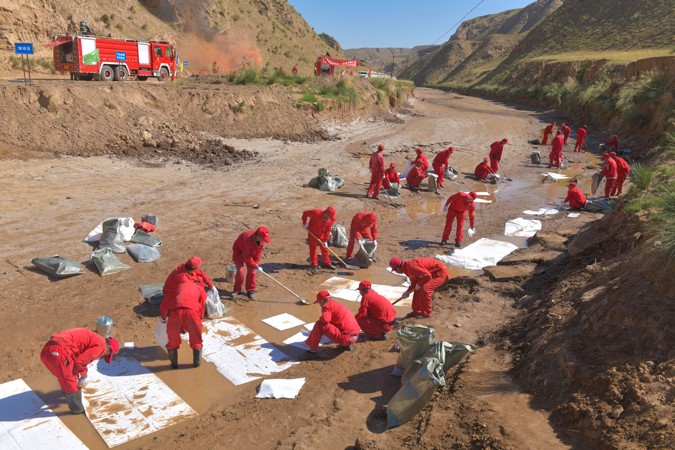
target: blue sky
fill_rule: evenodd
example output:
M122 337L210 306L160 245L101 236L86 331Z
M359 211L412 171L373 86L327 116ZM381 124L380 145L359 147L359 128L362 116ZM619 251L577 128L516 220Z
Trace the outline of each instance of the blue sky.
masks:
M289 0L290 4L297 10L317 33L327 33L336 39L344 49L367 47L397 47L410 48L420 45L441 44L449 39L456 29L461 18L475 7L465 20L475 17L524 7L535 0L373 0Z

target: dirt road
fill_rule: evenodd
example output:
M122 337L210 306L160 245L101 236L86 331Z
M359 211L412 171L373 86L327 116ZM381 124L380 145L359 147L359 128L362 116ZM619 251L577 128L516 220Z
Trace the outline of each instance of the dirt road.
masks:
M405 117L403 123L363 122L328 129L341 139L307 144L258 139L226 141L234 147L258 152L259 159L215 171L186 163L166 164L150 159L141 162L104 157L0 161L0 210L2 289L0 308L1 338L6 347L0 356L0 382L23 377L91 448L106 448L85 418L66 415L56 383L39 361L39 350L52 333L72 327L93 327L97 315L113 316L115 333L122 341L135 343L137 350L154 356L152 327L159 311L142 304L137 285L163 282L169 271L195 253L204 259L203 269L212 276L223 294L233 287L224 280L234 238L248 227L268 226L272 239L261 262L266 271L301 295L311 298L332 272L310 275L306 269L307 249L299 221L303 209L335 206L339 222L346 226L357 211L372 210L381 218L377 265L353 277L392 284L395 277L384 270L390 257L435 256L443 225L442 201L457 190L488 190L494 203L480 205L476 219L478 235L465 241L502 234L505 221L519 216L523 209L534 209L563 200L565 183L541 184L541 168L529 165L530 146L526 141L538 137L542 124L539 114L505 105L433 90L417 89L413 115ZM549 426L546 414L533 407L531 399L508 379L509 358L490 346L481 347L418 419L387 432L384 408L401 381L388 375L397 357L391 341L358 343L356 350L325 361L300 363L282 374L283 378L306 377L307 382L297 400L253 400L258 382L233 387L207 363L199 369L166 371L167 361L152 358L146 363L199 413L200 417L130 443L119 448L175 448L193 445L203 448L346 448L358 441L361 448L440 448L481 442L497 448L563 448L570 445ZM90 268L84 275L55 282L31 268L31 258L56 254L79 261L87 261L92 249L81 241L96 224L110 216L131 216L137 219L146 212L158 215L162 258L154 264L136 264L126 254L120 257L133 269L103 278ZM430 157L450 144L457 148L449 163L461 172L456 182L447 183L441 195L404 192L400 209L365 197L369 148L384 142L386 160L402 167L420 145ZM436 327L437 340L477 343L512 315L511 300L483 279L479 292L467 300L464 291L444 291L436 296L434 316L425 322ZM232 315L272 343L279 344L293 332L278 332L259 320L285 311L309 322L319 317L318 306L300 306L281 287L260 277L258 301L226 300ZM504 170L514 182L488 186L466 177L487 153L490 143L505 136L513 143L504 152ZM323 166L346 180L346 186L334 194L303 187ZM575 228L593 216L577 219L558 218L544 221L544 229ZM569 174L586 172L596 158L585 154L571 157ZM260 205L259 209L223 204Z

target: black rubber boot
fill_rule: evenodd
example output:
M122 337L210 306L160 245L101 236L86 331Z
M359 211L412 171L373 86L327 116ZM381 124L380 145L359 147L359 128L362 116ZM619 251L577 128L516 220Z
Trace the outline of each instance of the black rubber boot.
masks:
M193 349L193 365L195 368L200 366L201 362L201 357L202 351L200 348L199 350Z
M178 367L178 350L176 349L174 350L167 350L171 367L173 369L177 369Z
M64 393L67 403L72 414L83 414L85 411L82 401L82 394L81 389L73 393Z

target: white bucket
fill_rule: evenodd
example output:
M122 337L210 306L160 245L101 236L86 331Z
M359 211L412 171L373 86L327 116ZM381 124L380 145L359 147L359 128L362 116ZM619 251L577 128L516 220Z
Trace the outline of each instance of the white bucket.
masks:
M96 319L96 332L100 335L106 338L111 337L111 332L113 324L113 319L108 316L101 316Z
M227 282L231 282L233 283L235 281L235 277L237 270L236 266L226 266L226 275L225 277Z

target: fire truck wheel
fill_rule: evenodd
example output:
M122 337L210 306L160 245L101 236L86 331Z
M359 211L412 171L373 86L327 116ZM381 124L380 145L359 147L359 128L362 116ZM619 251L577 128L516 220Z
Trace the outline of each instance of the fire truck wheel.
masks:
M160 71L158 79L161 81L167 81L169 78L169 71L164 67L160 69Z
M114 72L111 66L104 65L101 70L100 75L100 79L103 81L112 81L114 78Z
M128 72L126 67L124 66L117 66L114 71L115 75L114 77L115 81L126 81L128 77Z

